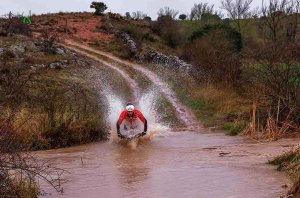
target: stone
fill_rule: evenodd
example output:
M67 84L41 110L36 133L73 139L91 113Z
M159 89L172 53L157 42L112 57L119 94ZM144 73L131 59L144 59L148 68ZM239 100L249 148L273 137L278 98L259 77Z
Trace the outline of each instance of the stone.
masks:
M10 47L11 50L14 54L16 58L20 58L25 52L25 47L18 45L14 45Z
M55 49L55 51L57 54L62 55L66 54L65 50L63 48L59 48L59 47Z
M22 45L26 46L25 47L26 52L27 50L30 51L34 51L38 50L37 46L36 46L35 42L31 41L27 41L22 44Z
M156 51L152 50L151 50L145 55L145 59L154 63L164 65L170 68L174 68L178 69L182 72L188 72L191 70L192 66L192 65L187 63L182 60L178 59L180 58L176 56L168 56Z
M0 56L2 56L4 54L5 50L4 48L0 48Z
M122 40L129 50L131 54L136 55L138 53L138 49L136 44L134 40L130 37L130 35L124 32L120 32L122 33L118 33L118 35Z
M68 67L69 62L67 61L69 60L61 60L63 61L54 62L49 64L49 68L52 69L60 69Z

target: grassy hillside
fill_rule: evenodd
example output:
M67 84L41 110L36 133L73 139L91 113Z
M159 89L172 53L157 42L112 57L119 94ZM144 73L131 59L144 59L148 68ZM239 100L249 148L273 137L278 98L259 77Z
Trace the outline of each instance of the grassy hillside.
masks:
M6 125L17 134L18 139L26 145L30 149L44 149L68 146L98 140L103 140L107 139L108 131L104 115L107 110L104 105L105 101L103 94L106 94L104 89L108 84L113 89L125 88L123 79L116 74L114 80L111 79L112 71L109 69L77 55L70 51L49 54L41 51L39 40L21 36L15 36L0 39L3 52L1 55L1 90L1 125ZM117 92L121 98L129 98L130 92ZM61 51L66 50L63 48L59 48Z

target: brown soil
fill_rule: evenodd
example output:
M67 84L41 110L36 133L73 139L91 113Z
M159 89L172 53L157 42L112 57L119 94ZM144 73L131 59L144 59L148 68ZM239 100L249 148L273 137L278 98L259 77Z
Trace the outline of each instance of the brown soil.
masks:
M103 16L96 16L91 13L70 13L66 14L51 14L36 16L32 16L32 20L34 23L33 27L34 31L39 32L46 30L52 31L57 33L60 39L70 39L79 40L86 43L97 40L107 40L111 39L113 35L104 33L99 31L102 24Z

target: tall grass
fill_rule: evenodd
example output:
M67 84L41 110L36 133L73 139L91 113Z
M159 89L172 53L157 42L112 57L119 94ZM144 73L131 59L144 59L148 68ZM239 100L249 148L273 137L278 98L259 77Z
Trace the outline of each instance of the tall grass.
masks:
M300 197L300 146L289 151L284 153L281 155L276 157L270 161L268 162L271 164L276 165L278 166L277 170L286 172L291 177L294 182L293 186L290 189L288 193L288 196L295 197Z

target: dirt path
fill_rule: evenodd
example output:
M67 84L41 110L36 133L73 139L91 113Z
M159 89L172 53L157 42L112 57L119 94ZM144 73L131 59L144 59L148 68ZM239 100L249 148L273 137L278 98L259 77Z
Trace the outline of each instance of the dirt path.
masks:
M119 68L119 67L112 64L106 61L88 53L75 47L73 47L69 45L63 45L66 47L83 55L96 61L113 69L120 74L128 83L128 84L132 91L133 95L133 101L138 99L140 96L141 91L136 81L131 78L125 71Z

